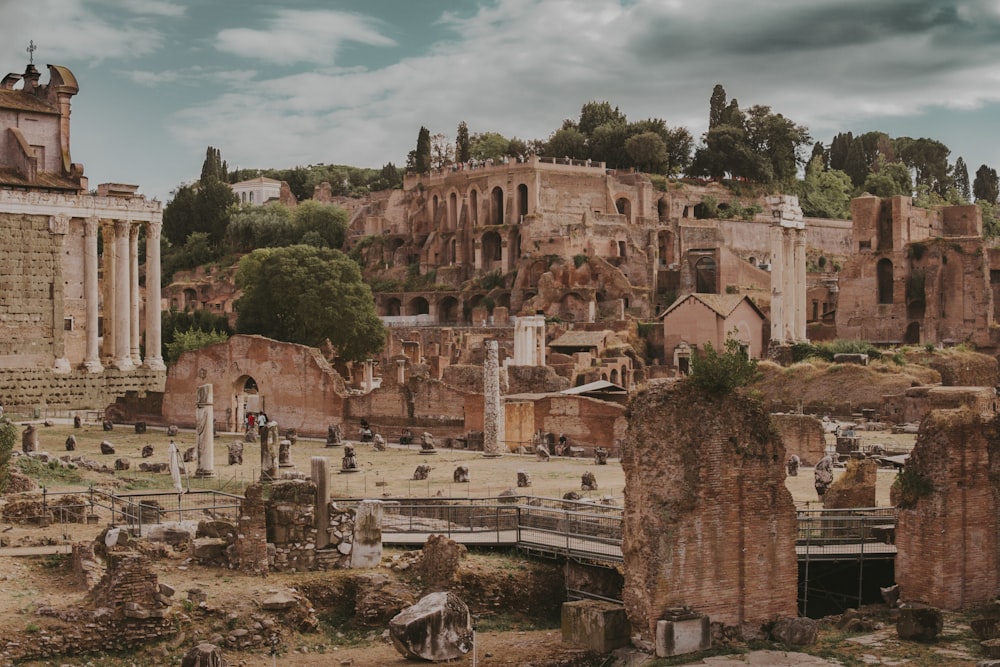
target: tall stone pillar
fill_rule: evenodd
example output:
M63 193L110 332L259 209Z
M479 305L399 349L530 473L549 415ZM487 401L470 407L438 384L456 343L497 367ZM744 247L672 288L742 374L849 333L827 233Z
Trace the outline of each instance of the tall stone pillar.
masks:
M131 225L129 229L129 272L130 288L129 292L130 304L130 326L129 330L130 350L130 355L132 362L135 367L141 366L142 362L140 355L140 328L139 307L140 295L139 291L138 250L138 243L139 225Z
M784 261L783 274L784 293L783 312L783 335L782 340L787 343L794 342L793 332L796 292L796 285L794 267L794 244L793 239L794 231L783 226L783 257Z
M398 359L396 362L397 366L397 383L401 385L405 384L405 374L406 360L402 359Z
M498 457L502 455L502 448L505 444L505 427L500 392L500 381L498 357L498 344L496 340L490 340L485 342L486 350L486 358L484 364L484 444L483 455L487 457Z
M329 473L329 460L325 457L314 456L310 460L311 479L316 486L316 495L314 512L316 533L315 542L315 548L320 550L330 545L329 526L330 522L329 505L330 496Z
M71 369L70 363L65 353L64 294L64 284L62 268L66 236L69 230L69 216L61 213L50 217L49 222L49 231L55 241L52 245L53 251L52 319L53 347L54 364L53 373L69 373Z
M103 242L103 339L100 354L105 363L112 363L115 357L115 318L116 296L116 269L117 271L115 232L114 222L110 220L105 220L100 223L100 231Z
M806 318L807 306L806 277L806 237L804 229L796 229L794 233L794 267L796 286L796 297L793 310L794 314L793 340L797 342L803 342L807 340Z
M384 504L378 500L363 500L358 504L355 521L350 563L350 568L374 568L380 564L382 556L382 540L381 527Z
M770 230L771 250L771 302L770 307L771 329L771 344L781 344L785 343L784 334L784 262L784 245L783 241L784 231L779 218L772 222Z
M203 478L215 477L214 464L214 417L213 384L205 384L198 387L197 394L196 430L197 438L197 466L196 477Z
M130 222L123 220L116 220L114 224L115 240L114 333L114 354L113 365L120 370L129 371L134 370L130 348L130 320L131 306L130 301L129 232Z
M100 359L99 340L98 331L100 295L98 289L98 274L97 233L99 221L96 217L89 217L84 222L84 291L86 314L86 346L84 366L89 373L98 373L104 371Z
M145 366L152 370L165 370L165 365L162 357L161 310L161 266L160 243L162 224L162 220L152 220L147 227L146 254L146 335Z

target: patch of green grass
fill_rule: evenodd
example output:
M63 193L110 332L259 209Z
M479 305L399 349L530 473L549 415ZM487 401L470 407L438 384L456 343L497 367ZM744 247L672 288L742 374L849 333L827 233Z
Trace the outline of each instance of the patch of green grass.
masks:
M21 472L42 486L83 485L84 483L81 473L78 469L71 469L63 466L57 461L52 461L45 463L37 459L29 457L18 457L17 462Z

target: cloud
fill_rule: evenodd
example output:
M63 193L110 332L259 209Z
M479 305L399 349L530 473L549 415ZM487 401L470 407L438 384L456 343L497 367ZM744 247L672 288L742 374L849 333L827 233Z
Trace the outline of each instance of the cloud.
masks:
M98 0L114 8L130 12L136 15L178 18L186 15L187 9L185 5L167 0Z
M254 58L278 64L311 63L323 65L333 65L337 53L344 43L351 41L374 46L395 46L395 41L379 32L374 21L356 14L332 11L277 10L265 29L233 28L223 30L218 33L216 46L218 50L240 56Z

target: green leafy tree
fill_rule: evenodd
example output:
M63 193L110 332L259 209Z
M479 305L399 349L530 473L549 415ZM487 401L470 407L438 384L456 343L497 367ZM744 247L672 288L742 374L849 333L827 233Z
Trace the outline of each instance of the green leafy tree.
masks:
M181 332L176 332L171 342L165 346L164 359L167 364L175 363L183 352L195 350L217 343L225 342L230 336L226 333L213 330L207 332L196 329L191 329Z
M629 135L628 126L625 122L613 121L601 125L595 128L589 137L587 143L587 157L599 162L605 162L609 168L626 168L634 166L625 147L625 143Z
M875 172L868 175L863 184L864 191L879 197L888 197L897 195L912 196L913 192L910 169L900 162L893 162L882 166Z
M986 202L992 205L996 205L1000 196L1000 179L996 170L984 164L977 169L975 178L973 184L973 194L977 202Z
M683 127L668 129L664 138L667 158L664 172L669 176L677 176L687 171L691 163L691 155L694 143L693 138L689 131Z
M730 334L727 338L724 352L717 351L710 342L706 343L703 354L693 356L691 360L692 373L687 380L706 393L717 395L729 394L739 387L748 385L756 379L758 374L757 361L750 358L740 342Z
M968 202L972 200L972 193L967 165L960 155L956 160L952 170L954 185L958 192L964 202Z
M223 166L223 162L221 158L221 150L209 146L206 151L206 157L203 163L200 178L200 183L205 183L211 180L226 181L226 175Z
M582 106L577 129L589 138L597 128L608 123L617 124L626 124L626 118L624 114L619 111L618 107L613 108L608 101L589 101Z
M285 248L259 249L242 258L236 276L236 284L244 293L235 305L238 312L237 329L240 333L257 334L284 341L316 346L328 339L346 360L361 361L380 351L385 344L385 329L376 313L371 290L363 280L358 265L338 250L297 245Z
M800 187L800 202L804 215L811 217L837 219L845 219L849 216L852 185L849 177L841 170L823 170L823 156L816 155L807 166L804 179Z
M394 189L402 187L402 172L391 162L383 166L379 173L379 177L371 182L371 190L376 191Z
M647 132L629 137L625 143L625 149L634 164L642 171L659 173L665 170L667 159L667 148L660 135L654 132Z
M443 133L436 133L431 138L431 167L435 169L439 169L447 167L453 164L455 152L453 144L447 138Z
M0 420L0 494L6 492L9 479L9 463L13 452L19 437L19 432L16 426L8 420Z
M243 205L233 212L227 229L226 244L233 252L246 253L260 247L273 247L291 245L297 240L295 236L296 230L292 220L292 215L288 207L278 204L265 206Z
M347 212L340 207L311 200L307 200L296 206L292 213L292 219L300 241L304 241L307 235L311 235L318 240L309 244L338 249L342 247L347 234Z
M896 138L896 150L901 161L915 171L914 185L918 186L925 185L933 192L944 197L952 183L948 160L950 149L941 142L931 139L924 138L914 139L907 137Z
M460 163L465 163L469 161L471 157L471 150L470 137L468 127L465 121L461 121L457 129L455 153L456 161Z
M494 132L486 132L484 133L477 133L472 136L470 147L470 155L477 160L483 160L492 159L499 162L507 153L511 142L501 134Z
M587 139L585 135L574 127L558 129L548 140L543 154L555 157L568 157L572 159L585 159L587 155Z
M223 241L229 217L229 208L239 203L237 198L227 183L210 178L206 181L180 187L165 208L163 214L163 233L175 243L183 244L189 235L196 232L207 233L212 245L218 245Z
M224 340L234 332L225 316L219 315L205 309L200 309L189 311L182 311L172 308L170 311L161 311L161 354L164 359L170 360L170 347L178 336L194 331L206 334L213 333L218 336L225 336Z

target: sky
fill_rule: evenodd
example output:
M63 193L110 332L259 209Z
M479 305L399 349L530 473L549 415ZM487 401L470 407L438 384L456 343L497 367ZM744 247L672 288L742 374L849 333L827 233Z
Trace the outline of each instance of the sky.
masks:
M82 163L92 188L103 182L136 183L142 193L166 202L175 187L198 179L207 146L217 147L230 168L288 168L323 163L378 168L389 162L402 167L422 125L453 140L460 121L472 132L498 132L509 138L545 139L589 101L608 101L633 121L658 117L699 137L706 130L710 95L717 83L744 108L760 103L808 128L813 140L828 144L837 132L885 131L891 136L929 137L944 143L967 163L971 180L982 163L1000 170L1000 0L280 0L0 0L0 70L22 73L34 42L33 58L47 82L46 63L69 67L81 87L72 104L71 153L74 162Z

